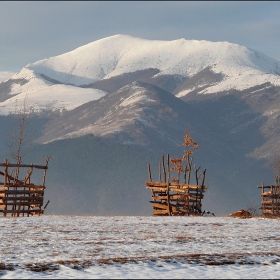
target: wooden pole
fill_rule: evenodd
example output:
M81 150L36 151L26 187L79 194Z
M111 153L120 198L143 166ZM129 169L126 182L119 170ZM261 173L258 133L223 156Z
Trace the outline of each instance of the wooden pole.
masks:
M188 159L188 171L189 169L188 174L188 179L187 183L190 184L190 178L192 167L192 159L191 157L189 161Z
M158 166L159 180L160 183L161 181L161 164L159 160Z
M206 169L204 169L203 174L202 183L201 185L203 188L205 180Z
M41 214L42 213L43 214L50 201L49 199L46 204L42 210Z
M152 181L151 171L150 168L150 164L146 165L148 166L148 178L151 183Z
M51 156L47 156L46 158L46 162L43 176L43 181L42 186L46 185L45 184L46 172L47 167L48 169L48 164L50 157Z
M271 199L272 201L272 205L271 203L272 210L272 214L274 214L274 209L273 198ZM271 184L270 189L271 195L273 192L272 185Z
M169 154L167 154L167 158L168 174L168 179L167 190L167 194L168 210L169 216L171 216L171 212L170 197L169 191L170 177L170 165L169 158Z
M263 202L264 202L264 196L262 195L262 212L264 216L264 214L265 206ZM262 184L262 194L264 193L264 181Z
M45 186L46 174L46 172L48 168L48 164L50 157L51 156L47 156L46 159L45 163L45 167L44 171L43 178L42 186ZM39 213L42 213L41 205L41 203L39 207L40 211Z
M198 181L200 177L200 175L198 175L198 170L199 172L200 166L197 170L196 165L194 165L195 169L196 179L196 184L199 185L199 182Z
M184 181L185 185L187 181L186 177L187 169L187 165L185 165L184 172Z
M162 165L164 178L164 182L166 182L166 173L164 159L164 154L162 157Z
M8 175L8 163L9 163L8 159L5 159L5 165L6 163L4 170L4 187L5 189L9 187L7 187ZM5 204L4 211L7 211L7 204ZM4 214L4 217L6 217L6 212L2 213ZM5 193L5 197L7 196Z
M279 215L279 204L278 206L279 200L278 201L279 195L279 188L278 183L276 187L275 185L275 196L276 210L277 215Z

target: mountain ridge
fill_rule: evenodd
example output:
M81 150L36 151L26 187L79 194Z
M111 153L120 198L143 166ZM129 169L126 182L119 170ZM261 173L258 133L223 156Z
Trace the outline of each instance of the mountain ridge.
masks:
M186 88L177 88L176 93L177 97L182 97L195 91L202 95L227 91L232 89L243 90L262 83L269 82L275 86L280 85L280 62L273 59L257 51L235 44L227 42L216 42L179 39L171 41L148 40L120 34L101 39L80 47L70 52L57 56L40 60L29 64L20 71L11 77L8 81L11 85L9 89L4 90L0 83L0 94L6 96L7 102L0 102L0 114L7 114L12 110L6 108L13 106L15 99L23 100L25 95L29 96L30 103L34 108L34 112L47 107L51 110L70 110L86 102L98 99L108 91L99 92L88 86L101 81L118 77L122 75L148 69L156 69L156 73L149 78L157 79L163 75L172 76L177 75L182 80L192 78L197 75L203 76L205 71L214 77L220 77L211 81L194 83ZM75 104L71 95L56 98L66 91L72 93L76 91L83 101ZM19 87L14 81L23 79L28 80L26 84ZM40 98L50 91L48 100Z
M146 179L146 160L155 161L154 157L169 154L173 157L181 156L183 137L186 130L190 131L193 139L198 143L199 147L195 154L195 160L207 169L207 184L209 188L204 199L208 209L220 213L237 210L235 206L244 208L251 200L260 200L257 186L263 181L273 181L269 163L276 150L277 144L280 140L280 87L279 62L248 48L226 42L188 41L183 39L171 41L153 41L119 35L106 38L77 49L79 54L75 51L58 56L33 63L28 65L9 79L0 84L0 123L13 115L15 101L20 102L27 96L34 114L42 114L40 131L36 137L36 148L30 152L32 157L47 151L53 157L55 169L50 170L51 199L58 203L59 198L55 196L56 187L61 186L61 197L70 190L61 203L68 205L63 209L57 205L52 206L60 213L71 212L104 214L105 205L115 205L105 213L140 213L133 209L132 197L138 197L138 202L148 201L144 183ZM77 169L83 176L79 182L73 176ZM94 207L89 206L91 197L87 197L88 192L91 196L96 196ZM139 174L132 175L131 166L139 167ZM75 199L79 202L79 206L72 210ZM80 60L85 47L88 53ZM110 157L115 154L118 159L110 161ZM118 195L114 199L111 194L117 190ZM189 46L187 52L177 52ZM125 165L122 160L123 152L126 156ZM92 49L97 50L89 60ZM100 174L108 177L102 182ZM95 61L90 71L86 69ZM102 189L96 189L102 183ZM142 208L141 213L148 213ZM102 162L106 157L106 164Z

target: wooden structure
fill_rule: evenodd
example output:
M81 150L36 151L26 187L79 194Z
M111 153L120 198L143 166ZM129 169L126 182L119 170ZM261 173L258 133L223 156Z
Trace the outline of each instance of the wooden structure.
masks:
M3 177L3 181L0 180L0 211L4 217L9 216L17 216L42 215L44 212L49 202L49 200L46 204L44 208L43 205L46 174L48 167L49 156L46 159L46 163L44 166L29 164L31 165L23 164L11 164L6 158L4 163L0 163L0 167L4 167L4 172L0 171L0 173ZM31 176L35 169L39 169L43 170L43 180L42 185L36 185L33 183L31 183ZM26 174L23 180L19 180L19 175L27 168Z
M202 200L204 196L204 192L208 187L204 185L206 169L204 169L200 185L199 181L201 174L198 175L199 168L197 168L194 164L196 184L190 184L192 165L192 161L188 157L188 162L183 171L184 178L183 179L183 183L180 183L180 170L177 168L170 168L170 163L172 162L167 154L167 168L164 160L164 156L162 156L162 160L159 164L158 169L158 173L159 181L152 181L150 166L148 163L148 173L149 181L146 181L146 188L151 190L152 196L152 201L150 201L153 206L153 215L170 216L197 215L201 215L202 209ZM177 180L171 175L171 171L177 171ZM181 163L181 159L178 159Z
M263 216L280 216L280 186L278 185L264 186L264 184L262 184L262 186L257 187L261 189L262 204L261 208Z

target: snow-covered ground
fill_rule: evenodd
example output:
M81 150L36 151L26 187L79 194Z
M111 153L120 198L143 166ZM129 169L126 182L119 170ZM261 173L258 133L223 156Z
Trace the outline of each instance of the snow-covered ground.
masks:
M43 215L45 216L0 218L1 251L0 258L0 275L1 279L76 278L105 278L109 279L118 278L155 278L159 279L194 278L204 279L217 278L251 278L279 278L280 260L280 219L268 219L262 218L240 219L228 217L179 217L115 216L111 217L93 216L61 216Z

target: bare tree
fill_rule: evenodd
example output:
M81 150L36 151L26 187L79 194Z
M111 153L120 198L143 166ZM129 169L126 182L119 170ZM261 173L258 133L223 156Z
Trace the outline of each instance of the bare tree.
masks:
M172 181L176 183L179 183L180 179L180 174L185 171L185 184L187 180L188 185L190 182L190 175L191 171L192 159L190 156L194 153L194 151L198 149L198 145L190 136L190 132L191 131L187 130L184 135L184 143L182 144L185 148L183 156L180 158L171 158L170 161L174 166L170 169L173 170L177 170L177 178L172 177ZM188 173L188 179L186 179L186 173Z
M16 164L21 164L23 158L27 153L31 146L33 138L34 132L31 134L29 130L30 107L28 107L28 95L26 95L19 109L16 102L15 110L13 113L15 117L14 125L13 130L8 136L6 142L11 156L16 162ZM19 168L16 168L14 176L15 179L18 179L19 172Z
M272 159L270 163L270 166L272 170L274 175L275 185L278 186L280 185L280 145L279 142L275 153L273 158Z

